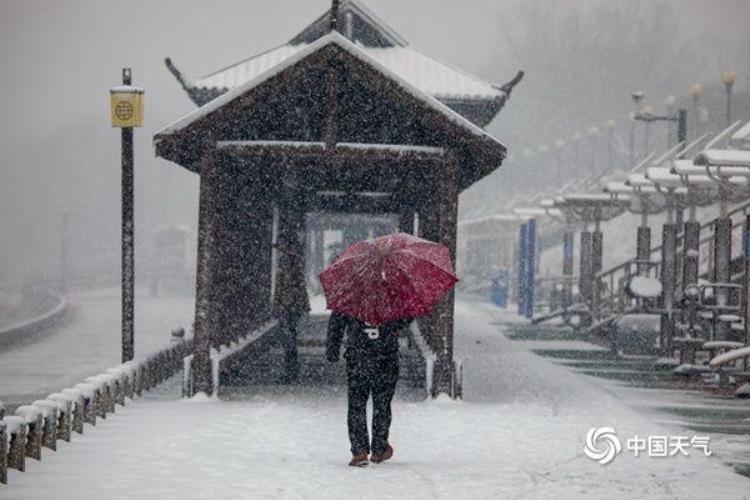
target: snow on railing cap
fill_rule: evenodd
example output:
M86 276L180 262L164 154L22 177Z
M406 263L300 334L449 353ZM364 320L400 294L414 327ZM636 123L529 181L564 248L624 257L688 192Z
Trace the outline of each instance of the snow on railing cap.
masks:
M27 422L25 418L21 416L6 416L3 421L6 425L6 432L9 434L13 434L17 433L22 426L26 426Z
M695 165L704 166L719 166L742 167L750 167L750 151L722 149L709 149L700 152L694 159Z
M36 422L39 416L45 416L44 411L39 406L33 405L23 405L18 407L15 412L16 415L25 418L27 423L31 423Z
M66 388L61 391L62 394L78 399L85 396L85 395L82 389L78 388Z
M86 398L92 398L95 394L95 393L98 388L95 384L89 383L84 382L84 383L75 384L74 389L76 390L80 390Z
M50 415L57 416L59 408L56 402L47 399L43 400L37 400L31 403L39 408L43 411L45 418Z
M62 393L54 393L47 396L48 400L58 403L61 410L66 410L69 405L75 402L75 400L72 396Z
M92 384L99 389L103 388L116 379L110 374L99 374L99 375L88 377L84 381Z

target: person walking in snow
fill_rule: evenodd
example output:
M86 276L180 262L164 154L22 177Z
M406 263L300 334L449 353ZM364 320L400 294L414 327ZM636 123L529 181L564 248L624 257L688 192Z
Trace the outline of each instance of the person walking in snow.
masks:
M368 466L368 456L371 452L370 460L376 464L391 458L394 451L388 440L392 417L391 406L399 373L399 333L408 326L411 320L396 321L379 327L373 327L358 319L332 311L328 324L326 348L326 355L329 362L334 363L338 361L343 337L347 336L345 356L346 360L348 391L348 414L347 421L352 457L349 466ZM372 442L368 434L366 407L370 394L373 401Z

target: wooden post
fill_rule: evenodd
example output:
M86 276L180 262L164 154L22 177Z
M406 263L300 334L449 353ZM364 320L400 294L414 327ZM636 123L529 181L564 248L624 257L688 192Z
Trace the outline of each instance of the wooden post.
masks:
M7 428L5 423L0 418L0 484L7 484L7 477L8 441Z
M7 426L7 432L9 441L8 452L8 468L12 468L25 473L25 447L27 432L27 425L24 418L15 416L5 417L4 421Z
M527 286L527 272L526 267L528 264L527 252L528 238L528 227L526 224L522 224L519 228L518 253L518 259L517 263L518 267L518 289L517 298L518 314L521 316L525 316L526 306L526 300L528 295Z
M639 261L637 266L639 274L647 274L649 270L649 266L645 262L650 261L651 243L651 227L644 225L640 225L637 230L636 255L636 260Z
M16 415L24 419L27 426L27 438L25 443L24 452L26 457L32 458L41 461L41 450L42 446L44 415L42 409L33 405L24 405L16 408Z
M191 369L193 379L192 386L195 392L203 392L210 396L214 392L210 351L213 344L213 327L211 314L212 302L212 287L215 245L214 224L215 209L218 193L218 187L214 185L216 178L215 166L216 152L210 152L202 159L201 168L199 210L198 247L197 279L196 288L196 308L194 341L195 351Z
M459 191L458 180L459 159L456 153L451 150L439 168L438 181L436 187L437 206L436 207L438 242L450 249L454 266L455 266L458 198ZM454 397L455 379L453 355L454 309L455 296L452 290L439 302L436 308L434 327L438 342L432 392L434 396L444 393Z
M574 234L571 228L567 227L563 236L563 265L562 267L564 280L562 298L562 307L566 312L572 304L572 279L574 272Z
M599 225L597 221L597 229L592 233L591 240L591 267L590 272L591 292L591 306L592 314L595 319L599 319L600 315L601 283L597 275L602 271L603 261L603 237L602 233L599 229Z
M745 330L745 345L750 345L750 329L748 326L750 322L750 214L745 219L743 234L743 248L744 264L743 311ZM745 362L745 370L747 370L748 361L746 357Z
M537 237L536 228L536 221L532 219L527 222L526 262L524 267L525 275L525 282L526 296L524 302L524 315L528 320L533 318L535 303L534 304L535 293L536 250Z
M723 217L715 220L714 241L714 271L713 282L719 284L728 284L731 280L731 256L732 222L729 217ZM723 321L716 319L714 323L714 338L717 340L729 340L730 329L728 323ZM719 308L723 306L727 306L729 302L729 294L727 288L719 286L715 291L716 304ZM721 310L715 317L725 313Z
M675 328L674 305L674 301L676 289L677 265L676 259L677 251L677 235L678 227L676 224L668 223L663 226L661 273L662 294L661 305L663 311L661 315L660 328L660 345L663 355L671 357L673 353L673 341Z
M580 238L580 256L579 279L579 292L581 297L586 305L590 306L592 297L591 283L592 255L592 233L588 231L582 231ZM582 318L581 326L585 326L590 318Z

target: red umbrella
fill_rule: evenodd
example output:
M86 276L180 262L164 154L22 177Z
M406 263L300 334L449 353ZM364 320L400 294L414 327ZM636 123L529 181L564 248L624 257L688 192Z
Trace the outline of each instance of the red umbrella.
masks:
M338 258L321 273L320 278L325 294L328 309L354 317L374 325L381 325L389 322L428 314L440 298L455 285L458 280L452 269L450 250L445 246L403 233L399 233L371 240L357 242L344 251Z

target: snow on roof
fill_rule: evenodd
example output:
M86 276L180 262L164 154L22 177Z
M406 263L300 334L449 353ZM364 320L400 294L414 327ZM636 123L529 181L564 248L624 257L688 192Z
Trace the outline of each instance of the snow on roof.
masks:
M646 177L644 173L634 173L627 176L626 184L635 187L641 187L648 186L653 187L653 182Z
M398 84L402 89L429 107L441 113L453 123L474 135L488 139L499 144L501 144L481 128L449 108L432 96L420 90L369 55L363 48L354 44L337 32L331 32L303 49L250 80L238 86L201 107L189 113L177 121L157 132L155 137L158 142L158 136L171 134L184 128L196 121L219 109L225 105L314 53L331 44L336 44L364 63L370 66Z
M750 151L722 149L709 149L701 152L695 157L694 162L696 165L727 166L750 167Z
M709 173L714 176L728 178L750 176L750 163L746 166L716 166L703 164L699 165L690 160L677 160L673 162L673 170L676 174L680 175L703 176L708 177Z
M421 146L415 145L391 144L355 143L340 142L335 144L335 148L339 149L358 150L371 150L386 151L400 154L411 153L418 153L434 155L441 155L445 154L445 149L440 147ZM303 149L325 149L327 145L323 142L315 141L311 142L297 141L257 140L246 141L240 140L232 140L230 141L221 141L217 142L217 147L222 148L228 148L245 146L264 147L284 146Z
M625 183L626 182L617 181L619 182L608 182L604 189L605 192L615 194L637 194L634 187ZM651 186L644 186L637 192L644 193L655 193L656 189Z
M438 99L479 99L490 100L502 97L504 93L490 84L453 66L435 59L410 47L374 48L356 44L356 46L382 65L418 89ZM193 87L202 88L233 89L247 82L305 49L311 44L281 46L190 83Z
M733 134L731 138L730 142L734 144L738 147L750 148L750 120L748 122Z
M514 214L501 214L482 218L468 220L464 221L459 221L458 226L467 226L477 224L481 224L491 222L519 222L520 220L518 216Z
M614 200L610 194L602 193L604 194L588 193L581 193L579 194L566 195L562 197L564 202L585 203L589 203L593 204L597 203L602 204L607 204L620 202L629 200L628 196L620 196Z
M666 188L676 188L685 187L680 177L672 172L670 167L649 167L646 171L645 177L653 183Z

